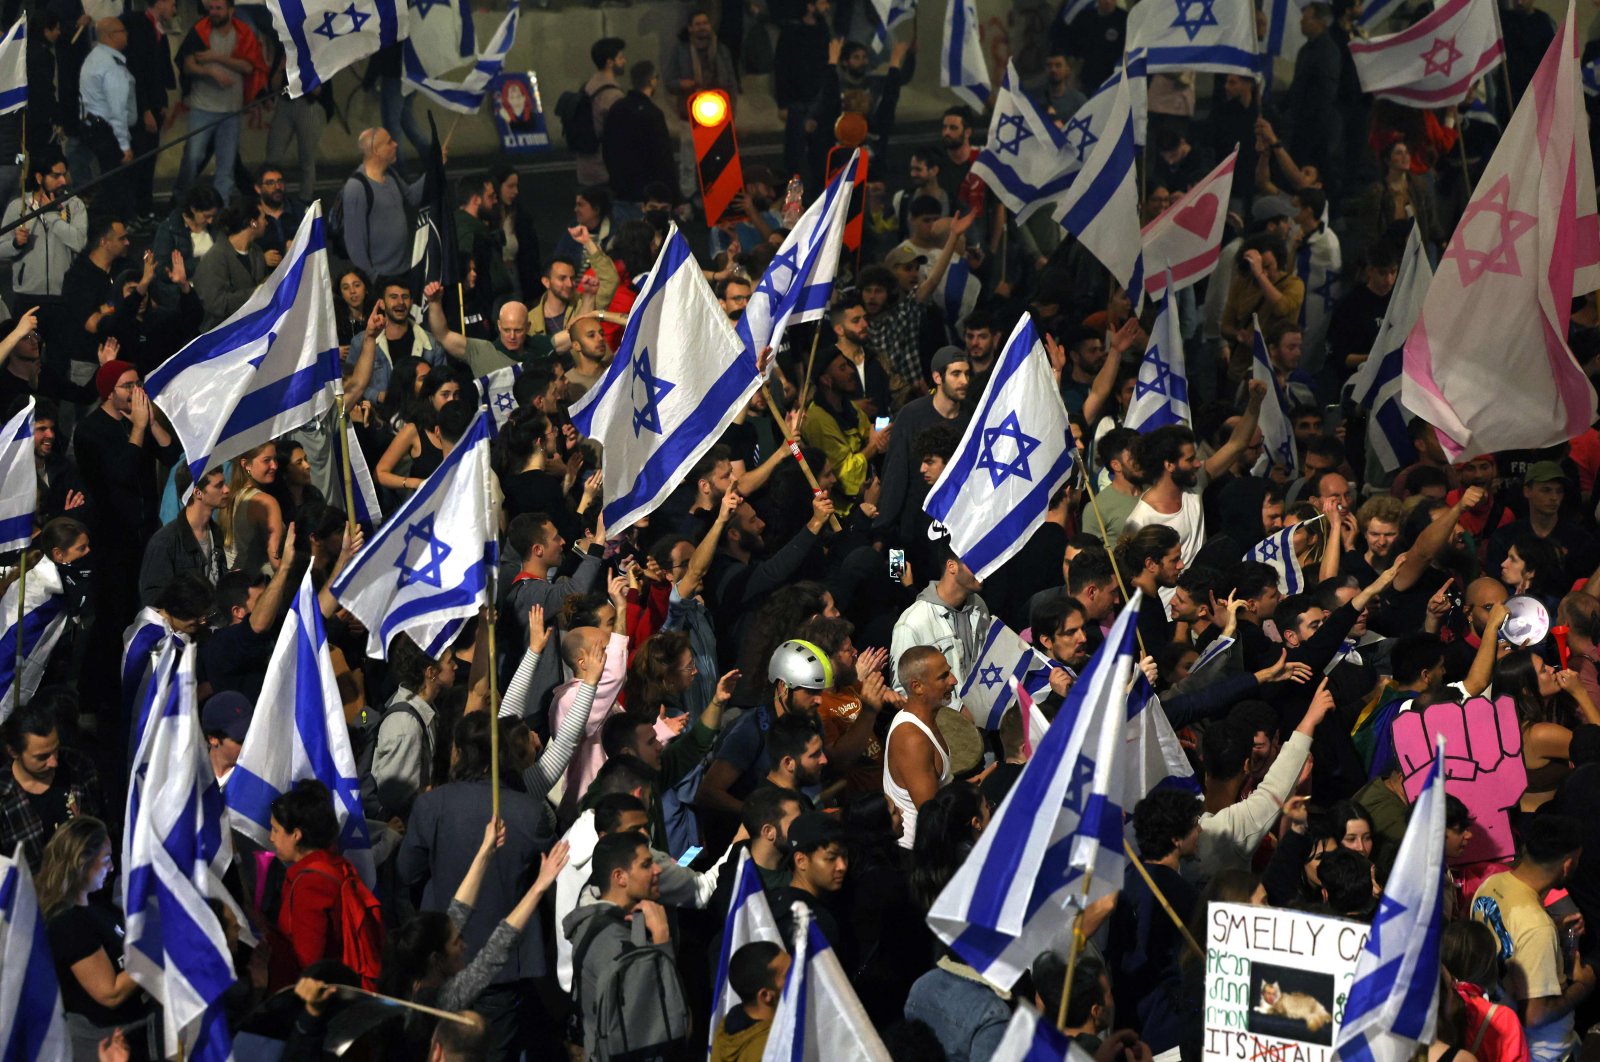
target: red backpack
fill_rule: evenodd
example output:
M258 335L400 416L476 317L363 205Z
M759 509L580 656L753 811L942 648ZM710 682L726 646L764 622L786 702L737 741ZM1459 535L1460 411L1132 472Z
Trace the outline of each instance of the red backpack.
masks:
M315 867L307 867L305 871L335 880L340 888L338 906L343 937L341 962L360 976L363 989L376 991L381 970L385 938L380 901L362 881L353 866L346 860L341 859L333 864L338 874ZM289 888L284 901L290 902L293 890Z

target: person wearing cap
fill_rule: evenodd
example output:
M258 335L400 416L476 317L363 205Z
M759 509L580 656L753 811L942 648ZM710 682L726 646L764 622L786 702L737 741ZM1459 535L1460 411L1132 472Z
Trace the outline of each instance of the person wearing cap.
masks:
M804 444L820 449L836 471L842 493L851 500L859 497L869 478L870 464L888 449L892 433L890 427L876 428L869 416L861 376L856 364L841 345L819 352L813 377L814 397L808 407L802 430ZM835 306L832 312L836 332L844 337L843 328L857 326L862 320L858 298L853 305Z
M1569 489L1569 478L1561 464L1546 460L1529 465L1523 475L1523 493L1528 509L1528 516L1505 525L1493 534L1489 541L1485 562L1486 572L1497 573L1513 545L1520 536L1530 533L1555 545L1563 557L1567 586L1588 576L1600 562L1600 549L1595 540L1575 519L1563 515L1562 510Z
M804 903L809 908L813 921L839 955L842 966L848 972L855 968L851 961L853 941L847 938L833 906L844 884L848 865L844 828L835 816L822 812L812 811L799 815L788 829L790 877L788 885L769 891L768 898L778 930L792 952L795 942L795 904Z
M228 690L213 695L206 700L201 711L202 730L205 736L211 766L220 786L225 787L237 763L253 714L253 704L250 698L238 691Z
M1221 331L1233 343L1229 364L1229 378L1236 382L1250 376L1255 321L1265 335L1298 326L1298 316L1305 297L1304 281L1284 269L1289 260L1287 246L1281 237L1261 234L1246 241L1236 260L1235 271L1225 302L1221 320ZM1280 208L1284 218L1292 217L1293 209L1284 199Z
M963 431L970 416L965 406L969 391L971 361L968 353L962 347L946 346L936 352L931 363L934 391L905 405L895 417L894 429L882 470L882 484L878 501L878 514L873 523L874 532L890 536L901 548L917 548L919 555L926 540L926 521L921 507L928 489L920 474L921 457L914 452L916 439L923 430L936 424L949 424Z

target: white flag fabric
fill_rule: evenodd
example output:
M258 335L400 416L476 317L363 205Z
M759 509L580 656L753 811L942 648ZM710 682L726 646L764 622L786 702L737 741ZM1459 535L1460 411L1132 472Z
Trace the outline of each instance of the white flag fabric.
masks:
M872 46L874 52L883 52L888 46L893 32L896 27L912 18L916 9L916 0L871 0L871 9L874 20Z
M727 1015L741 1002L727 979L732 956L744 945L758 941L767 941L782 947L784 943L762 886L759 871L745 846L740 852L734 872L734 884L725 921L714 986L715 992L707 1051L709 1056L713 1042Z
M1074 454L1068 417L1045 352L1028 315L1022 316L999 356L977 410L955 452L927 496L923 510L949 530L952 548L981 580L1021 549L1045 518L1050 498L1071 470Z
M978 656L969 669L958 692L960 703L970 713L978 728L997 731L1005 712L1015 704L1014 684L1019 683L1030 696L1036 697L1049 688L1050 661L1031 646L999 619L992 619Z
M1136 165L1138 156L1130 86L1131 76L1125 74L1115 87L1104 131L1053 216L1089 250L1130 294L1137 308L1143 280ZM1145 0L1149 5L1163 0Z
M1431 1043L1435 1037L1438 1002L1440 949L1443 926L1444 848L1446 823L1445 736L1439 735L1434 763L1415 803L1391 873L1380 898L1365 947L1360 952L1335 1046L1336 1056L1345 1062L1403 1062L1413 1056L1418 1045Z
M684 475L718 439L760 384L755 355L744 345L705 280L684 236L674 225L633 308L615 358L605 375L571 409L571 420L579 432L602 443L604 455L603 515L608 534L617 535L651 512L681 483Z
M1019 1002L1007 1026L1004 1036L991 1057L990 1062L1091 1062L1092 1056L1058 1030L1028 1002Z
M14 581L0 599L0 684L0 723L16 709L15 688L18 642L22 642L22 698L24 702L32 698L41 683L50 655L70 619L58 568L47 556L30 563L24 580ZM19 592L22 598L22 615L20 627L18 621Z
M497 527L490 513L490 444L486 415L480 413L440 465L354 558L330 587L336 599L368 627L368 654L383 660L395 635L404 632L429 656L437 657L453 641L467 618L476 615L480 606L487 604L487 575L497 562Z
M33 449L33 420L35 401L31 396L26 403L0 430L0 553L19 551L31 542L37 495L38 476Z
M1400 32L1367 40L1351 39L1348 48L1364 93L1416 108L1437 108L1461 103L1468 95L1472 84L1504 60L1504 46L1493 5L1496 0L1447 0L1422 19Z
M1138 372L1133 400L1124 419L1125 426L1140 432L1147 432L1163 426L1193 423L1187 385L1186 365L1176 302L1177 281L1163 282L1163 295Z
M406 87L421 93L444 108L460 114L477 114L493 83L501 72L514 41L519 20L519 5L513 0L506 15L470 71L458 81L425 74L408 61L405 72Z
M978 28L979 22L974 0L947 0L943 29L939 81L941 86L947 87L971 107L980 112L986 108L990 94L990 79Z
M1267 24L1265 37L1261 42L1263 75L1270 84L1276 72L1276 63L1280 61L1291 68L1306 40L1300 22L1303 5L1300 0L1264 0L1262 12Z
M1302 592L1306 586L1301 565L1293 547L1293 531L1300 525L1294 524L1273 533L1249 549L1241 560L1267 563L1279 572L1279 590L1285 596Z
M762 1055L763 1062L836 1062L847 1059L857 1062L889 1062L890 1056L851 987L832 947L816 926L805 903L796 903L793 959Z
M275 440L325 414L333 403L331 384L339 379L339 340L336 332L324 221L318 204L312 204L281 262L238 311L217 327L193 340L151 373L143 384L150 398L170 420L187 457L192 480L199 482L204 474L256 446Z
M1013 62L1008 61L1005 74L994 100L986 146L975 161L970 171L980 177L1021 224L1039 208L1052 207L1071 184L1078 167L1078 151L1033 98L1025 93Z
M1252 379L1263 382L1268 390L1261 408L1259 425L1263 435L1263 452L1253 472L1261 476L1270 465L1277 465L1288 470L1292 475L1298 473L1299 461L1288 401L1269 360L1266 341L1260 329L1259 320L1254 317Z
M411 0L407 5L407 33L402 48L402 67L404 92L414 91L417 82L446 75L472 61L476 55L476 29L470 0Z
M1573 296L1600 289L1600 234L1587 119L1580 95L1575 14L1569 7L1566 23L1546 54L1480 178L1429 287L1420 318L1405 345L1403 404L1432 425L1452 462L1484 452L1560 445L1583 433L1596 418L1596 394L1566 343Z
M396 0L266 0L279 39L284 45L288 96L296 98L328 81L335 73L408 36L409 14L405 3Z
M491 430L495 434L509 419L516 406L514 391L515 382L522 372L522 366L513 364L477 378L481 404L489 414Z
M818 320L825 315L833 294L853 187L865 158L859 149L852 152L848 160L791 229L754 288L741 318L733 325L747 356L756 360L766 346L779 351L789 323Z
M311 777L323 783L334 796L334 808L340 824L339 851L353 863L370 889L376 881L372 850L360 799L360 783L312 575L308 568L290 611L285 616L236 766L223 792L233 827L264 847L270 847L270 805L298 781Z
M1342 276L1343 264L1342 249L1334 233L1328 227L1329 215L1325 204L1321 221L1322 230L1303 239L1294 254L1293 270L1305 286L1305 293L1299 313L1299 322L1303 330L1303 365L1308 368L1322 364L1326 356L1326 341L1333 308L1345 292Z
M1214 271L1220 258L1221 244L1238 152L1237 147L1229 156L1142 230L1146 297L1158 299L1164 293L1168 271L1178 291L1191 286Z
M1084 167L1091 151L1104 135L1116 104L1119 85L1126 80L1130 109L1133 116L1136 145L1143 146L1146 140L1148 115L1147 96L1147 82L1142 51L1130 51L1124 55L1125 66L1114 71L1064 125L1061 131L1067 150L1063 156L1069 174L1074 175ZM1125 68L1128 75L1125 80L1123 73Z
M927 921L936 935L989 982L1009 989L1043 949L1062 947L1070 940L1075 908L1120 888L1127 857L1123 850L1123 809L1114 798L1123 783L1113 781L1122 749L1136 643L1136 622L1141 595L1137 589L1085 670L970 854L932 905Z
M336 468L341 468L341 480L340 485L342 490L342 459L338 448L342 445L348 448L351 473L351 500L353 504L355 523L373 529L383 522L383 515L375 482L352 425L346 425L343 434L343 443L337 430L329 437L333 447L332 456Z
M122 842L126 921L126 968L132 979L162 1006L166 1057L174 1057L182 1047L186 1059L222 1061L231 1057L231 1039L221 997L236 981L226 937L207 899L231 903L220 882L220 869L233 859L221 796L207 751L195 697L195 648L167 643L158 670L165 678L156 692L141 758L143 782L138 801L130 801L127 835Z
M15 23L0 40L0 115L13 113L24 108L28 100L28 91L26 61L27 46L26 33L26 15Z
M1413 225L1388 306L1369 355L1350 380L1350 398L1367 411L1367 440L1386 470L1393 472L1414 462L1417 456L1409 431L1409 416L1402 402L1404 346L1420 318L1433 274L1417 225Z
M62 1062L71 1056L58 980L42 912L23 848L19 842L11 858L0 854L0 1015L8 1016L0 1031L0 1058L22 1062Z
M1145 50L1148 73L1191 70L1257 76L1259 71L1254 4L1249 0L1143 0L1130 10L1127 22L1128 47Z

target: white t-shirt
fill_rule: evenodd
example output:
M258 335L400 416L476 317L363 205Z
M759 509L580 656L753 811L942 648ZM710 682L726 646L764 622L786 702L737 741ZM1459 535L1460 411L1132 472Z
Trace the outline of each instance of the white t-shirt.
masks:
M1179 512L1168 515L1156 510L1141 497L1136 503L1123 524L1123 536L1127 536L1145 526L1158 524L1170 527L1179 534L1181 558L1185 568L1189 567L1205 542L1205 523L1203 507L1198 493L1186 491L1182 493ZM1162 603L1169 608L1176 589L1163 588L1160 592Z

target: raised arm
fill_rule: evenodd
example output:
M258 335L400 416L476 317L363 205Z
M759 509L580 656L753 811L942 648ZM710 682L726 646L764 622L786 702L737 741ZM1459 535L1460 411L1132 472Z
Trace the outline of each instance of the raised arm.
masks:
M699 592L714 557L717 546L730 520L744 499L735 489L726 491L716 518L704 537L697 546L689 562L684 575L675 588L680 598L686 600Z
M429 304L428 319L430 333L448 355L460 359L466 356L467 340L465 336L450 329L446 317L441 296L444 287L435 280L426 286L423 293Z
M1229 469L1248 445L1259 424L1260 411L1267 392L1265 382L1253 380L1247 381L1247 406L1235 426L1228 440L1205 461L1203 466L1208 475L1215 478Z
M938 256L930 268L927 277L916 289L914 297L918 303L926 303L939 288L953 256L964 235L971 227L977 215L975 210L962 215L957 215L951 219L946 241Z
M1455 505L1442 510L1422 532L1401 560L1390 569L1396 571L1393 584L1397 592L1404 592L1413 586L1451 537L1463 512L1475 507L1485 496L1481 487L1473 486L1465 489Z

